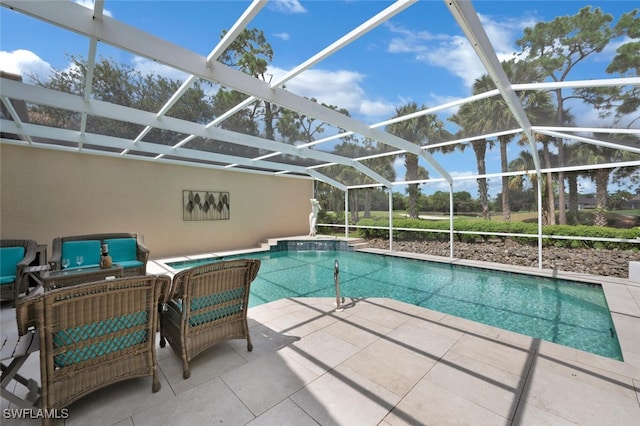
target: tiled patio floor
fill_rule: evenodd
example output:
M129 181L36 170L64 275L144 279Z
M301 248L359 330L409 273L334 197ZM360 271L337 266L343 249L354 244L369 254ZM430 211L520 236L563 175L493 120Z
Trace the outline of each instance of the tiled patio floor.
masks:
M236 340L221 344L204 353L192 362L190 379L184 381L180 362L169 347L158 349L162 388L158 393L151 393L151 378L133 379L101 390L71 405L65 425L336 425L402 425L406 424L533 425L637 425L640 417L640 371L630 365L388 299L347 300L345 311L334 312L334 299L284 299L250 309L250 324L254 350L247 353L245 340ZM32 356L24 367L27 375L38 377L38 358ZM3 419L2 424L39 424L37 420ZM3 327L7 326L11 309L3 308ZM3 409L9 405L3 399Z
M170 348L157 348L162 387L158 393L151 393L151 378L133 379L101 390L73 404L63 425L296 425L595 425L638 426L640 417L640 285L624 280L583 276L603 284L626 362L621 362L388 299L347 300L344 311L336 312L333 298L306 298L284 299L249 309L253 352L247 352L244 339L218 344L191 362L191 378L183 380L181 363ZM39 358L32 355L20 372L26 376L39 379ZM39 424L39 420L6 419L9 403L2 398L3 425ZM2 327L15 327L15 314L8 304L2 304ZM149 273L164 273L162 264L150 263ZM526 269L531 273L552 274L556 272Z

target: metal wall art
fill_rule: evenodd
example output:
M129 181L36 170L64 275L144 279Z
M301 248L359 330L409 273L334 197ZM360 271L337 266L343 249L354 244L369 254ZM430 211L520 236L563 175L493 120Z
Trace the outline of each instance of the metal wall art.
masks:
M230 201L229 192L209 191L183 190L183 221L190 221L219 220L226 220L230 218Z

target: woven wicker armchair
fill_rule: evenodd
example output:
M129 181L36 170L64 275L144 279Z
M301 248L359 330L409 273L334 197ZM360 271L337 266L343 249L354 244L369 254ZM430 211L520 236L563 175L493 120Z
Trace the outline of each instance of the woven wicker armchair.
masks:
M94 282L57 289L23 298L19 301L16 310L18 333L23 336L32 326L39 330L41 381L41 409L46 410L61 409L75 401L103 387L128 379L145 376L153 376L152 391L156 392L160 389L155 346L158 323L159 306L165 302L170 286L170 277L150 275Z
M146 267L149 256L149 249L145 246L143 235L138 233L104 233L102 234L76 235L72 236L58 237L53 240L51 257L49 261L52 270L62 270L61 263L65 246L84 244L92 244L95 246L91 252L92 260L85 256L83 267L92 266L98 265L91 265L99 262L100 244L104 242L109 243L110 252L109 253L113 258L113 263L120 264L123 268L123 276L137 276L146 274ZM132 253L126 261L121 261L113 250L116 241L121 242L129 242L126 240L131 240ZM135 263L135 265L128 265L128 263ZM121 254L123 250L118 250Z
M0 298L3 300L12 300L15 304L19 295L28 291L29 287L28 277L23 269L36 260L37 250L37 242L33 240L17 240L5 239L0 241L0 248L2 248L2 284L0 284Z
M183 376L185 380L190 377L189 363L194 357L209 347L226 340L246 338L248 352L253 348L250 338L247 320L248 301L251 282L256 278L260 265L260 260L240 259L208 264L184 270L174 276L172 286L171 295L165 309L160 315L160 346L164 347L167 341L183 362Z

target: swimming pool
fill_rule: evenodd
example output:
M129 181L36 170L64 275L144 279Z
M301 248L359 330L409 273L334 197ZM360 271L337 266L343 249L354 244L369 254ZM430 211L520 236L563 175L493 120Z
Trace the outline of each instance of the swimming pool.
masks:
M254 306L289 297L335 297L334 274L334 262L339 261L341 294L346 298L377 297L389 298L501 328L622 361L622 355L613 324L602 288L598 285L455 265L359 252L336 250L290 250L253 253L223 258L248 257L262 260L262 264L257 278L252 284L249 305ZM184 269L222 258L210 258L194 261L174 262L167 264L175 269Z

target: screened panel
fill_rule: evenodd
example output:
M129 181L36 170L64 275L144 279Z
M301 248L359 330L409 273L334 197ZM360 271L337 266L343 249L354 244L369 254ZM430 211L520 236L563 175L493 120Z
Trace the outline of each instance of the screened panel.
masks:
M474 197L498 197L510 181L523 180L533 189L532 176L541 173L578 173L588 180L590 169L626 170L617 185L633 188L634 168L639 164L638 72L625 61L636 38L622 19L631 9L623 2L603 3L601 12L611 14L610 26L622 21L604 48L589 46L579 38L550 43L548 49L538 49L531 31L559 19L572 20L579 13L599 13L594 6L582 10L577 4L557 2L530 12L504 2L498 11L494 2L271 2L267 3L165 2L149 5L108 0L87 6L72 2L58 2L55 11L44 3L4 0L1 33L7 60L2 61L3 130L3 141L83 148L131 157L235 168L251 171L316 177L317 172L342 189L369 187L406 193L409 185L423 195L441 191L468 192ZM560 45L578 40L574 48Z

